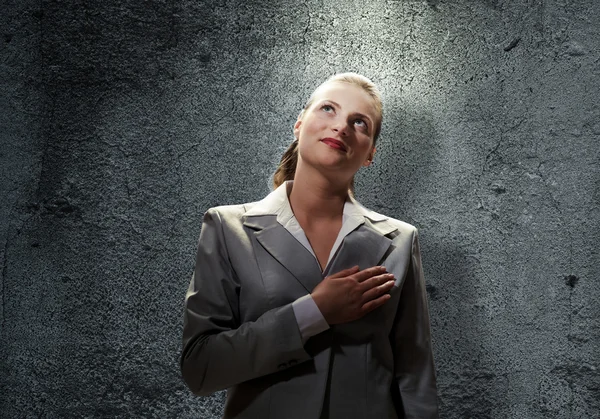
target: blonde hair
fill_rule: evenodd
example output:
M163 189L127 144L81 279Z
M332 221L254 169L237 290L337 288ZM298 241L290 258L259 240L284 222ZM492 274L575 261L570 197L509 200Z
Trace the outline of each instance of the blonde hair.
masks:
M373 99L373 103L376 113L376 119L374 129L374 137L373 144L374 146L381 131L382 117L382 107L381 94L373 82L366 77L356 73L349 72L334 75L327 80L314 90L297 118L301 119L303 115L312 105L315 99L317 92L324 86L331 83L345 83L362 88ZM276 188L288 180L294 180L298 157L298 141L296 138L290 145L284 153L276 170L273 177L273 187ZM350 194L354 195L354 178L352 178L351 184L349 190Z

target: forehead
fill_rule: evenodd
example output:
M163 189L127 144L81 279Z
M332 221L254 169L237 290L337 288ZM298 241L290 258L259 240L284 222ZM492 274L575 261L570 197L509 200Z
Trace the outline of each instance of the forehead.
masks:
M327 100L335 101L345 110L349 112L356 112L370 116L373 120L377 120L378 116L375 106L374 100L365 90L358 86L341 82L331 82L319 87L314 96L314 104Z

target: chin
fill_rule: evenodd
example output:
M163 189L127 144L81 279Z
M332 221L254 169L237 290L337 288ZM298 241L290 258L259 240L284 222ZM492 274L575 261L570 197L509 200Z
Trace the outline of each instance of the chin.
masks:
M321 165L326 167L337 168L337 169L348 166L348 162L343 156L337 155L323 155L318 158L318 163Z

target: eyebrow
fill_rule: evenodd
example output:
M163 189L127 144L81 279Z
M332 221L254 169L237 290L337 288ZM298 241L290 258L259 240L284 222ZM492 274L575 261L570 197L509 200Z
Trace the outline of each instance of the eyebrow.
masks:
M354 112L354 114L358 116L369 120L370 124L372 125L374 124L372 119L367 115L363 114L359 112ZM328 99L323 99L322 102L330 102L339 108L341 108L341 106L336 102L332 100Z

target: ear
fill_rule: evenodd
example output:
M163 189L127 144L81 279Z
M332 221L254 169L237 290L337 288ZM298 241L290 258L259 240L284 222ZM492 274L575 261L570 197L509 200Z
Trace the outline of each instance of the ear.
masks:
M293 128L294 135L296 139L299 139L300 125L301 127L302 120L303 114L304 116L305 109L302 109L299 113L296 123L294 125L294 130Z
M374 146L367 158L363 164L365 167L369 166L372 164L375 152L376 152L376 148Z
M302 121L299 117L294 125L294 127L293 132L296 139L300 138L299 137L300 128Z

